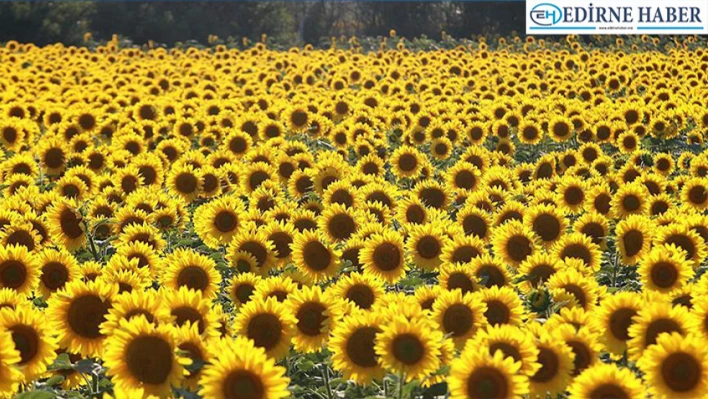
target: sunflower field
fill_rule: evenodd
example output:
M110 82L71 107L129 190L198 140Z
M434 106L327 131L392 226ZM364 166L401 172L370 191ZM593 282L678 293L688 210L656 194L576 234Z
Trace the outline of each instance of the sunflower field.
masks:
M708 51L702 38L622 37L604 45L570 36L556 42L517 37L450 42L423 50L393 34L366 51L356 38L321 50L310 46L277 50L260 43L245 47L125 48L115 41L91 48L5 43L0 50L0 396L26 399L167 397L256 399L303 398L699 398L708 396L708 158L703 141L708 133Z

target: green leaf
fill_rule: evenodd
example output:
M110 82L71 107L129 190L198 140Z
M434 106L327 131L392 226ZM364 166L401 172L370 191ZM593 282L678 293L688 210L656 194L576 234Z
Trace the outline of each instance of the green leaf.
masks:
M52 392L39 390L34 390L36 391L24 392L15 396L14 399L54 399L56 396L56 394Z
M45 383L48 386L53 386L57 385L61 383L65 380L65 377L62 375L55 375L47 380Z
M74 369L82 373L87 374L93 374L94 362L92 359L83 359L76 363L74 367Z
M298 367L301 371L305 371L306 372L312 370L315 366L314 362L313 362L310 360L304 359L304 360L298 363Z
M48 369L51 370L63 370L72 369L72 364L70 360L69 356L67 353L63 353L59 355L58 355L54 362Z

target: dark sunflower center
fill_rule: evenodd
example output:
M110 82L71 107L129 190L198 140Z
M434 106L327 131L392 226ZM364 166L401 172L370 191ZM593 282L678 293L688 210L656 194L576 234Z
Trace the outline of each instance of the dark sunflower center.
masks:
M517 362L522 360L521 354L518 349L514 346L506 342L494 342L489 345L490 353L492 357L497 350L501 351L505 357L509 357L513 358Z
M82 337L92 339L103 337L103 334L100 333L100 324L104 322L109 309L110 305L97 296L92 294L88 294L75 299L71 303L69 307L67 316L69 325L74 333Z
M267 251L262 244L254 241L249 241L242 243L239 249L240 250L247 252L253 256L257 260L258 267L262 267L265 263L267 258Z
M124 358L128 369L133 377L145 384L163 384L168 378L173 366L173 352L168 342L161 338L156 336L137 336L126 346Z
M482 217L475 215L467 215L463 220L462 224L466 235L474 235L481 238L485 238L487 234L488 228L486 221Z
M353 218L346 214L337 214L331 218L328 224L329 233L335 238L339 240L345 240L349 238L356 230L356 224Z
M628 308L621 308L612 313L609 320L609 327L612 334L616 339L623 341L629 340L629 328L632 324L632 318L637 314L636 310Z
M660 261L655 264L651 267L650 276L652 281L657 287L664 288L668 288L674 285L678 279L678 271L672 263L664 261Z
M284 259L290 256L291 252L290 245L293 241L292 237L288 234L284 232L277 232L270 235L269 239L274 245L277 259Z
M604 384L600 385L592 390L589 396L589 399L628 399L630 398L621 386L615 384L609 383Z
M330 266L332 259L332 255L328 249L323 244L318 241L313 241L305 244L303 251L303 256L307 267L315 271L321 271L326 270L328 266Z
M175 317L175 321L177 325L181 326L189 322L193 324L198 324L198 329L200 334L203 333L206 327L202 316L198 310L191 307L186 306L182 306L176 308L171 311L171 315Z
M175 185L178 191L185 194L190 194L195 192L198 186L198 178L191 173L185 172L184 173L180 173L177 177L175 181Z
M369 309L373 304L375 300L375 295L372 289L368 286L364 284L357 284L349 288L346 294L346 298L353 302L362 309Z
M574 361L574 368L572 372L572 376L577 376L585 369L590 365L593 359L590 351L588 347L583 343L578 341L570 341L566 343L571 349L575 356Z
M19 288L25 283L27 276L27 268L24 263L19 261L10 259L0 263L0 281L4 287L15 289Z
M584 193L582 188L573 186L565 190L564 197L565 200L569 205L574 206L580 204L584 199Z
M437 238L432 236L425 236L420 239L416 245L416 249L420 256L426 259L434 259L440 254L441 250L441 246Z
M528 279L532 284L535 287L539 286L543 282L548 280L556 271L553 267L544 264L540 264L533 267L533 269L528 273Z
M449 290L460 289L462 293L475 292L475 287L473 281L464 273L460 272L456 272L451 274L448 279L447 288Z
M377 366L377 357L375 351L375 342L376 334L380 331L374 327L361 327L352 334L347 341L346 346L346 353L349 359L356 365L360 367L369 368Z
M39 350L39 337L35 329L27 325L18 324L14 326L9 327L15 347L20 354L21 359L19 365L21 366L33 361L37 355Z
M510 393L507 378L500 370L492 367L480 367L473 371L468 378L467 383L467 394L469 398L491 399L508 397Z
M532 244L530 240L526 237L522 235L515 235L510 238L507 242L506 248L508 254L511 259L517 262L521 262L527 258L531 254L532 250Z
M407 365L412 365L416 364L422 360L425 354L425 347L419 338L412 334L403 334L394 338L392 345L392 353L396 360Z
M437 209L441 209L445 203L446 197L444 193L440 189L433 187L423 189L420 193L420 199L427 204L432 207Z
M69 276L68 271L65 265L61 263L57 262L49 262L42 267L41 280L45 287L50 290L55 291L64 286L68 280Z
M230 373L224 380L222 388L222 392L225 398L238 399L262 399L266 397L266 390L260 377L246 370L238 370Z
M300 331L306 335L311 336L317 336L321 334L321 330L328 317L325 314L327 308L320 303L310 302L302 305L296 315L298 321L297 326Z
M702 366L700 362L695 359L692 355L681 352L670 354L661 365L661 371L662 377L667 386L676 392L689 392L699 385L702 377Z
M402 155L399 159L399 168L405 172L411 172L417 167L418 163L417 158L412 154L407 153Z
M234 294L238 301L244 304L248 302L255 290L255 287L249 284L244 283L237 286L234 291Z
M496 300L492 300L487 302L487 310L484 314L488 321L492 325L496 325L505 324L509 323L510 317L510 311L507 305L500 301Z
M539 351L537 361L542 367L537 371L535 375L530 378L533 381L539 383L545 383L552 380L557 375L560 368L560 361L554 351L545 347L539 347Z
M663 333L670 333L677 332L683 334L683 330L677 322L671 319L665 318L660 318L650 323L646 330L645 337L645 347L656 344L658 336Z
M467 263L481 255L478 249L470 245L464 245L455 249L452 256L452 261L455 263Z
M571 294L577 301L579 306L583 308L587 307L587 298L585 293L583 289L577 285L573 284L567 284L562 287L566 292Z
M154 315L147 310L143 309L133 309L131 310L125 314L124 319L129 320L130 320L135 317L140 316L144 316L146 320L150 323L154 323Z
M561 232L561 225L559 220L555 216L548 214L540 214L533 222L533 229L539 236L542 240L547 242L552 241L558 238Z
M695 255L695 246L692 240L688 236L681 234L675 234L671 236L666 240L666 244L672 244L677 246L685 251L686 251L686 260L691 260Z
M562 251L560 257L563 260L570 258L576 258L581 260L586 264L584 265L590 266L592 261L592 255L589 249L585 245L577 243L579 244L571 244L565 247Z
M469 332L472 329L474 321L474 315L471 309L467 306L463 304L453 304L443 313L443 321L442 323L446 333L452 333L452 336L457 337L463 336Z
M252 318L248 325L247 332L247 336L252 339L257 347L262 347L267 351L272 349L278 345L281 341L282 335L282 325L277 316L267 313L263 313L257 315Z
M83 230L80 224L81 219L72 209L66 208L60 213L60 226L64 234L71 239L75 239L79 237L83 234Z
M45 163L49 169L53 169L60 168L64 163L66 158L64 153L62 149L56 148L50 148L45 154Z
M641 203L639 198L635 195L631 194L629 194L622 199L622 205L624 209L628 212L633 212L637 211L640 207Z
M384 271L392 271L399 267L401 263L401 253L396 245L391 243L386 242L379 245L375 250L373 256L374 263L377 268Z
M187 266L180 271L177 278L177 283L178 287L186 286L188 288L200 291L204 291L208 287L209 281L209 277L205 271L201 268L197 266Z

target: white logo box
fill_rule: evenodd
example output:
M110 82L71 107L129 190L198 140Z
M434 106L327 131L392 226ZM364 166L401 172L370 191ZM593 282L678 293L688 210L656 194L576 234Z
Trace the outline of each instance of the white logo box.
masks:
M577 34L585 34L589 35L606 34L708 34L708 0L647 0L643 1L631 0L610 0L590 1L568 0L526 0L526 33L530 35Z

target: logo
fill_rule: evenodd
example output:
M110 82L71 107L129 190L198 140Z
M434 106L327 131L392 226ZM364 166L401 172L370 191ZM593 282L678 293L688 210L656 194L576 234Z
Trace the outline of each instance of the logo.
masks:
M609 34L708 34L708 0L539 0L526 0L526 34L590 34L594 35Z
M562 10L557 6L553 4L547 3L542 3L535 6L530 12L530 17L532 21L536 24L540 26L551 26L556 24L561 21L562 15Z

